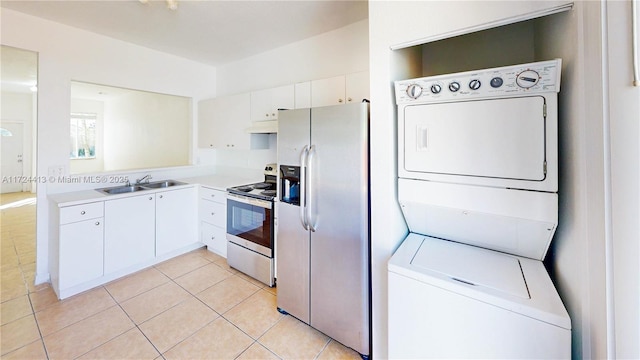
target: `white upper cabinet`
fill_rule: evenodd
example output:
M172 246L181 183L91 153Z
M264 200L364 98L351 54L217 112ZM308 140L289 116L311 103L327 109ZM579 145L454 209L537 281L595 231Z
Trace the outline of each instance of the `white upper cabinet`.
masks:
M355 73L347 74L345 79L346 99L346 103L362 102L363 99L369 99L369 73L370 72L366 71Z
M345 103L345 75L335 77L317 80L313 80L311 83L311 103L312 107L318 107L343 104Z
M278 87L251 92L251 120L255 121L276 120L278 115L278 109L293 109L295 105L295 95L294 85L287 85Z
M311 108L311 81L304 82L295 84L295 109L306 108Z
M198 105L198 144L200 148L233 149L250 149L250 135L244 130L251 125L251 97L250 93L243 93L241 94L233 95L200 101Z
M319 80L315 80L311 82L311 107L317 107L335 105L356 102L360 102L364 99L369 99L369 71L365 71Z

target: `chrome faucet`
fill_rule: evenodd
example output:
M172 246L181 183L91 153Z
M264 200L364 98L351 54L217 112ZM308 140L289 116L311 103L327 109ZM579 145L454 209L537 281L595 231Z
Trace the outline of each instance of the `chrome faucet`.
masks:
M141 178L136 180L136 184L141 184L143 182L149 183L152 178L150 174L148 174Z

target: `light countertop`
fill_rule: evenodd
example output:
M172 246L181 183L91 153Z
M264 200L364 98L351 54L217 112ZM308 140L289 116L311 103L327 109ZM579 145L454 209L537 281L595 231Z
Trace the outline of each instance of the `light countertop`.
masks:
M264 176L255 176L224 174L209 175L187 178L180 178L170 179L185 183L185 185L179 185L168 188L151 189L138 191L130 193L112 195L101 192L94 189L52 194L48 196L49 200L59 207L71 206L91 202L110 200L126 197L153 193L195 186L199 185L217 190L224 191L230 187L259 182L264 180Z

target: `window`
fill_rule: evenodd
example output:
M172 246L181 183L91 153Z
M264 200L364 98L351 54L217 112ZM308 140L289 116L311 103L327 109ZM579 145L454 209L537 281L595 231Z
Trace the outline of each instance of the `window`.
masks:
M98 116L94 113L71 113L70 128L70 159L84 159L95 158L96 120Z

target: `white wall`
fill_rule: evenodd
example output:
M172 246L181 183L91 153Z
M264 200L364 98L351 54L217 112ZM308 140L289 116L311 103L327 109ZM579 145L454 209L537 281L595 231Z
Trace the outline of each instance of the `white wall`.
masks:
M38 86L38 131L37 176L47 176L50 167L60 165L69 166L68 152L70 100L70 81L75 80L182 96L192 97L194 106L199 100L215 96L216 69L206 65L45 20L3 8L0 15L2 44L33 51L39 53ZM78 187L90 185L62 184L43 184L38 184L37 231L37 260L36 283L48 281L48 267L49 217L47 196L49 192L72 191ZM198 113L192 108L193 115Z
M369 63L368 38L368 20L362 20L339 29L322 34L231 63L218 67L217 91L219 95L232 94L273 87L368 70Z
M613 253L613 278L615 311L616 356L620 359L640 359L640 196L640 87L632 87L631 46L631 8L628 2L616 1L606 2L608 41L607 48L609 52L608 60L608 99L610 103L608 114L610 123L611 153L611 184L612 220L611 224Z
M104 171L110 171L132 169L180 166L189 164L191 102L190 98L138 91L129 91L124 94L113 98L105 103L104 144Z

